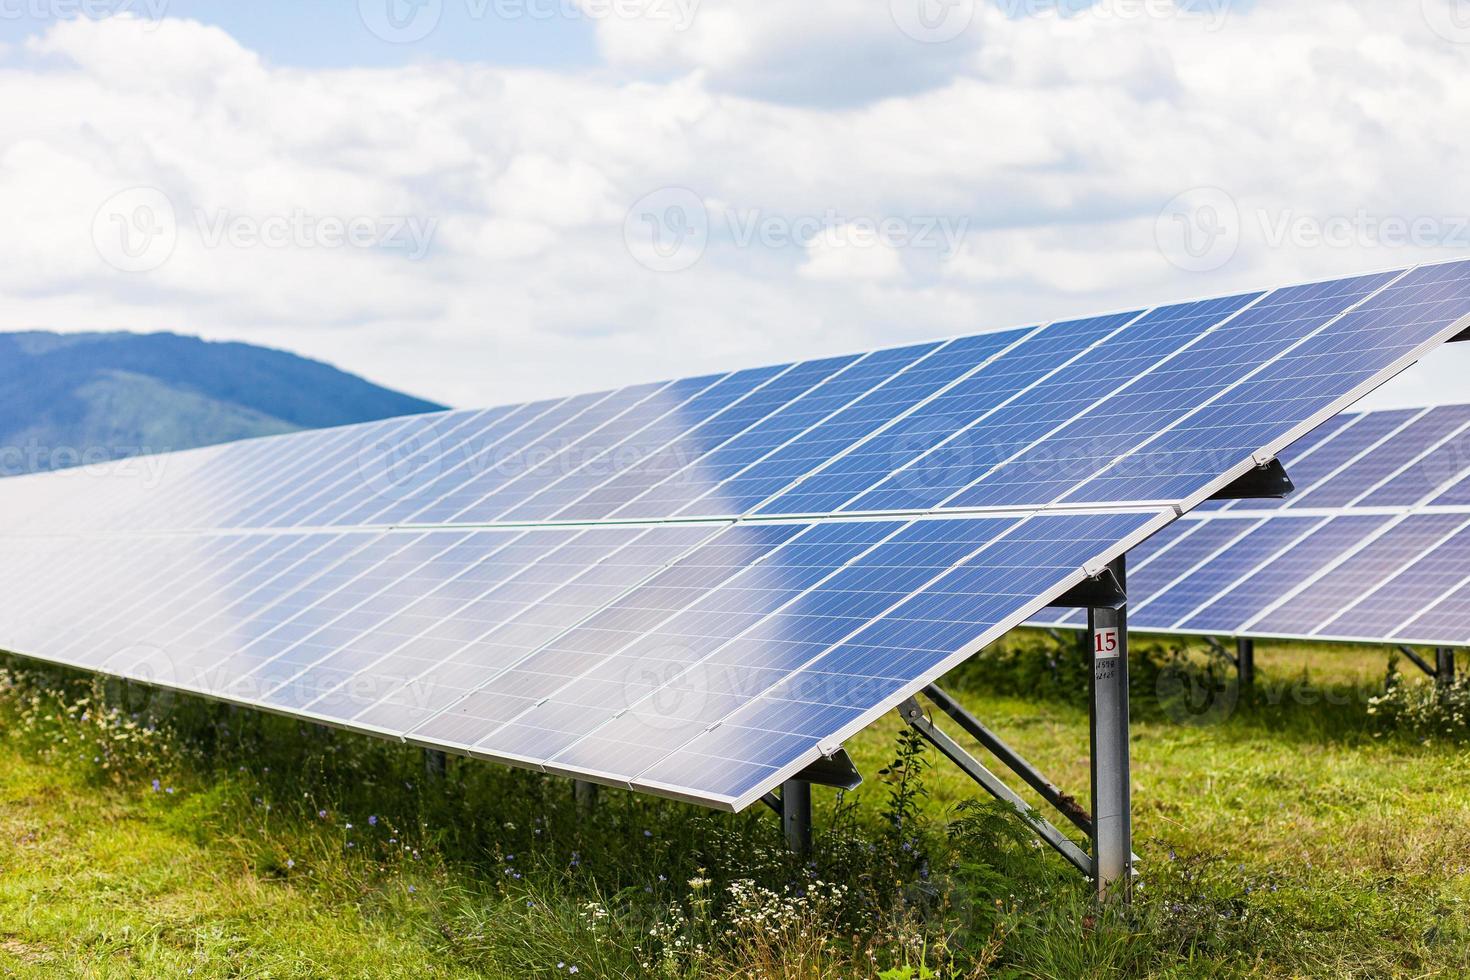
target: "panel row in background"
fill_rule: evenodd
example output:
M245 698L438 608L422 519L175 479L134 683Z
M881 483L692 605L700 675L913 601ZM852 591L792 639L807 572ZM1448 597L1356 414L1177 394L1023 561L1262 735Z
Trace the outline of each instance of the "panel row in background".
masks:
M360 527L875 513L1074 503L1199 502L1210 482L1263 450L1275 449L1460 327L1470 315L1470 262L1458 262L986 334L958 339L475 411L457 411L284 436L0 484L0 508L11 524L57 530Z
M1291 447L1280 457L1299 489L1283 501L1244 500L1209 504L1154 538L1129 558L1130 627L1146 631L1452 645L1470 645L1470 404L1341 415ZM1081 628L1081 616L1044 613L1033 624Z
M103 538L11 538L0 544L0 648L432 746L731 808L746 805L954 663L1035 611L1036 606L1169 521L1169 510L1112 513L928 519L372 532L189 534Z

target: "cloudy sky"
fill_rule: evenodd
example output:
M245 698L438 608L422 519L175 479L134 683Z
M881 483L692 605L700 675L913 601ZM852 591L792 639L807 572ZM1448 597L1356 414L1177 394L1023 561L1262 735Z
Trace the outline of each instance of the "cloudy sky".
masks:
M171 330L285 347L456 406L486 404L910 341L1469 254L1470 0L1194 0L1080 0L1064 11L1048 0L570 0L0 0L0 302L0 328ZM1470 344L1444 351L1374 399L1377 405L1469 399Z

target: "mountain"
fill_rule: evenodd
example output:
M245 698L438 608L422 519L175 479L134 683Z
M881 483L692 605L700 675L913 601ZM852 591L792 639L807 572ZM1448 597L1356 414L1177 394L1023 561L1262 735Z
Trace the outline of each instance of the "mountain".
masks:
M24 332L0 335L0 475L11 475L130 455L183 449L243 438L440 410L441 406L381 387L323 363L276 350L240 343L220 343L172 334Z

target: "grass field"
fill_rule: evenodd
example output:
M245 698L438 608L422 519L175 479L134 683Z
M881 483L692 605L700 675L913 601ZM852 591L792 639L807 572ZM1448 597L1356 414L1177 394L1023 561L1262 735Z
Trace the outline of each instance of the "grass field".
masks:
M1259 649L1260 691L1228 711L1178 701L1165 649L1135 651L1133 766L1140 890L1132 909L1098 908L1062 860L1032 844L1012 813L976 801L979 790L933 753L917 752L890 718L849 746L869 782L844 798L819 788L817 853L804 865L782 851L774 818L762 808L732 817L606 789L592 813L577 811L567 781L456 760L444 781L425 780L419 754L392 745L184 698L140 702L146 691L108 692L81 677L17 670L0 690L0 972L12 976L447 977L1114 977L1449 977L1470 975L1470 762L1461 688L1444 707L1418 678L1404 677L1402 705L1369 703L1384 688L1384 650L1279 645ZM1087 796L1087 715L1072 651L1023 634L947 679L965 703L1066 789Z

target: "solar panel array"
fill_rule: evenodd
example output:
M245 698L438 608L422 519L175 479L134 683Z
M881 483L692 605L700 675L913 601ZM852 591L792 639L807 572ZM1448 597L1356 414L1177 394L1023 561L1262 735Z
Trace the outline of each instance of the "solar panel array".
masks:
M745 807L969 655L1470 323L1470 262L1459 262L544 401L309 432L0 483L0 645L18 652L434 747L732 809Z
M1150 632L1459 646L1470 645L1470 404L1340 415L1285 451L1281 457L1299 490L1285 501L1249 500L1207 504L1154 537L1133 558L1129 572L1130 629ZM1036 625L1082 627L1084 618L1050 610L1034 619Z

